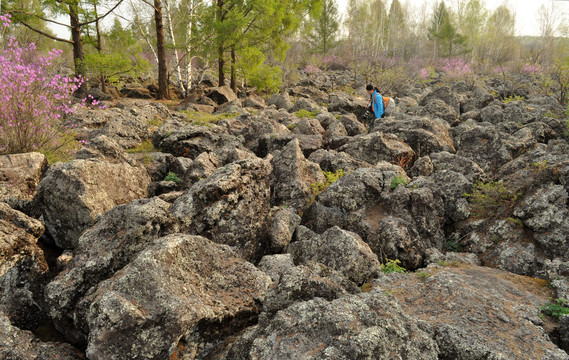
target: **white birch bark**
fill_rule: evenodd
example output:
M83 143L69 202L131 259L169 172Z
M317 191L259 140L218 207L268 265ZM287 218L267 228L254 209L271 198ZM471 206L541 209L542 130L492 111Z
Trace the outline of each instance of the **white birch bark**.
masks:
M179 56L178 51L176 46L176 42L173 30L171 14L170 9L170 4L169 0L164 0L166 13L166 22L168 29L170 39L174 48L175 62L175 73L179 88L182 93L185 93L186 90L182 81L179 62Z

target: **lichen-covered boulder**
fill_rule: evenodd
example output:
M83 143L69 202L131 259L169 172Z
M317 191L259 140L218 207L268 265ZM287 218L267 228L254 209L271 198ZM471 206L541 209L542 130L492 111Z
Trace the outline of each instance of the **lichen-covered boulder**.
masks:
M0 358L8 360L48 359L53 360L87 360L87 358L77 349L66 343L50 342L43 342L39 339L30 331L22 330L12 325L9 320L4 314L0 313Z
M217 331L239 330L240 320L255 316L259 311L259 303L263 300L271 279L251 264L239 258L227 246L216 244L202 237L177 234L159 239L156 244L139 254L136 259L112 277L102 283L84 301L89 304L86 315L89 332L89 341L86 352L88 358L93 360L124 359L166 359L199 355L204 349L202 342L208 341L208 334L215 334L215 327L219 327Z
M272 220L269 234L270 248L273 252L282 252L292 240L294 232L301 221L301 217L290 208L284 208L277 212L274 216Z
M419 118L416 117L402 120L392 119L384 119L374 128L384 133L396 134L400 139L411 147L418 156L424 156L436 152L445 151L453 153L455 152L453 140L448 131L448 125L439 119Z
M280 205L285 204L294 208L302 208L306 206L307 200L312 195L313 191L312 187L317 183L323 183L326 181L319 166L309 161L304 157L297 139L294 139L274 156L271 162L273 167L271 175L271 201L272 205Z
M338 149L338 151L344 151L358 160L367 162L371 164L375 164L381 161L393 162L394 161L406 161L410 166L415 156L415 153L412 148L397 136L392 134L378 132L357 136L350 142Z
M70 162L51 167L39 185L36 197L37 202L42 211L43 219L47 229L59 247L68 249L77 247L77 241L84 230L93 225L97 216L119 205L147 196L147 188L151 180L145 168L141 166L132 166L127 163L111 163L94 160L74 160Z
M87 334L82 333L86 327L78 313L77 304L89 291L127 265L141 252L155 243L157 239L166 235L177 232L179 228L177 221L169 212L170 204L157 198L136 200L128 204L118 206L100 216L99 220L80 237L76 248L71 259L67 262L64 269L46 286L45 297L49 305L50 315L58 329L71 341L78 344L86 343Z
M288 252L292 254L295 263L300 264L306 264L310 262L314 262L321 263L334 269L350 280L357 284L362 284L369 279L375 277L379 274L381 269L377 256L373 253L369 247L357 234L343 230L338 227L332 227L315 240L301 241L294 242L289 245Z
M48 266L43 252L37 244L37 239L44 233L44 227L41 222L13 209L5 203L0 202L0 311L15 325L27 329L33 329L42 321L46 319L46 315L41 307L43 287L48 278Z
M397 358L420 359L438 359L438 348L431 335L422 330L417 320L405 314L392 296L386 295L384 290L374 289L370 292L351 296L344 296L331 301L321 298L296 303L278 312L271 318L262 318L258 325L250 328L239 337L223 355L221 359L381 359Z
M256 259L265 244L269 222L268 215L270 208L270 182L269 178L272 168L268 161L260 159L237 161L220 168L214 172L211 176L196 183L175 201L171 209L172 213L181 223L182 229L186 232L205 236L215 242L232 246L237 253L249 260Z
M31 153L4 155L0 156L0 200L8 203L14 207L21 208L24 203L29 202L33 199L37 187L48 168L48 162L46 157L40 153L33 152Z

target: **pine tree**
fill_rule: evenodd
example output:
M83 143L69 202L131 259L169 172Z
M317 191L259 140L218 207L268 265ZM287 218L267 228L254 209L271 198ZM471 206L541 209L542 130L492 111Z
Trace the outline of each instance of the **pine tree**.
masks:
M457 48L466 41L466 38L457 31L453 25L451 17L443 0L437 7L432 18L431 25L428 30L428 35L429 39L434 41L435 57L439 46L443 47L446 56L450 57L455 53Z
M313 52L322 54L326 54L337 45L337 37L339 29L340 18L335 0L323 0L322 8L320 12L317 16L311 16L309 20L305 25L305 36L307 41Z

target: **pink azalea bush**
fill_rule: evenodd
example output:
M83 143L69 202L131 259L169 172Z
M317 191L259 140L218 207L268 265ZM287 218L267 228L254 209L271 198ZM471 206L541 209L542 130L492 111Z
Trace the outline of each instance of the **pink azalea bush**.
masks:
M86 80L80 77L72 78L65 76L49 74L49 70L54 60L61 56L62 50L52 50L45 56L40 56L37 51L34 42L26 46L21 45L13 38L8 39L4 49L0 51L0 154L19 153L33 151L52 151L60 148L68 142L74 140L71 134L76 125L67 120L67 116L75 111L72 99L73 94ZM0 17L0 26L5 27L9 25L9 15ZM91 98L85 98L79 106L85 106L88 100L94 105L98 104ZM75 152L78 148L70 150ZM77 146L82 146L82 141Z
M447 59L443 60L442 71L448 76L454 79L462 79L473 74L469 64L465 60L458 58L453 58L451 59Z
M541 74L542 72L542 70L540 66L526 63L526 65L525 63L521 69L521 71L523 74L532 75Z
M307 65L304 70L309 76L312 75L314 75L320 73L321 71L319 68L313 65Z

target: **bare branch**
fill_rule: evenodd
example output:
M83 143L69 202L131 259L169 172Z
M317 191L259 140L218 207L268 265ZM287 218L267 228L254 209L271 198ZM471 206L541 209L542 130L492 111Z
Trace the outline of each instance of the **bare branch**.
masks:
M52 23L57 25L62 26L69 28L71 28L70 25L58 22L57 21L46 18L43 17L36 14L26 12L17 10L15 10L11 12L14 13L21 14L23 15L32 16L44 21Z
M104 18L114 11L123 1L124 0L119 0L116 5L112 8L106 13L90 21L81 23L80 22L79 26L89 25L90 24L98 21Z
M57 37L49 34L45 32L35 28L24 22L19 22L23 25L33 31L49 38L54 40L71 44L74 44L74 41L69 40Z

